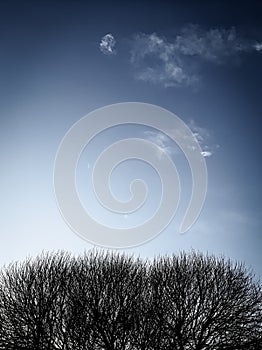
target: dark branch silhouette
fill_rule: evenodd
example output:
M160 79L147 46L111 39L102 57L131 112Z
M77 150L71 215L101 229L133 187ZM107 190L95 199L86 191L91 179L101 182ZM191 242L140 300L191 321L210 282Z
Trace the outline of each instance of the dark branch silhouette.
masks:
M123 255L94 253L75 258L65 253L42 255L35 259L13 264L3 269L0 274L0 349L11 350L94 350L98 349L115 350L262 350L262 295L261 286L243 264L236 263L220 258L194 253L187 254L183 253L178 256L157 258L152 262L146 262Z

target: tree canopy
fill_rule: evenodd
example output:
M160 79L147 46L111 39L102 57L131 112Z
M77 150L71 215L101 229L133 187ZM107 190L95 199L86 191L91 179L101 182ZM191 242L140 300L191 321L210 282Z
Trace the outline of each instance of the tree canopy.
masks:
M262 350L262 292L260 284L243 264L217 257L193 252L176 256L156 258L150 262L120 254L95 252L74 258L66 253L44 254L34 259L29 259L22 263L11 264L0 272L0 349L21 350L93 350L97 349L114 350L237 350Z

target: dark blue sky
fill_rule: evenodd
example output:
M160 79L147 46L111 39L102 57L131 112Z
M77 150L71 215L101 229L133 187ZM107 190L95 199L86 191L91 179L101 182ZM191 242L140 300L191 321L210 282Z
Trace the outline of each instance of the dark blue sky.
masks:
M170 253L192 248L211 252L246 261L261 276L262 219L261 194L261 177L262 45L262 4L256 0L239 4L220 1L183 2L175 1L90 2L85 1L0 1L0 138L1 180L0 185L1 233L0 259L2 264L47 250L66 249L77 253L92 247L73 234L62 220L56 206L52 182L54 161L57 148L62 138L71 125L92 110L110 104L127 101L138 101L156 104L175 113L200 135L203 149L213 155L206 157L209 177L209 185L205 207L198 221L189 233L183 236L178 235L179 218L164 232L154 240L130 251L150 258L155 254ZM99 47L102 37L110 33L115 41L115 53L102 52ZM99 146L92 146L90 158L97 152Z

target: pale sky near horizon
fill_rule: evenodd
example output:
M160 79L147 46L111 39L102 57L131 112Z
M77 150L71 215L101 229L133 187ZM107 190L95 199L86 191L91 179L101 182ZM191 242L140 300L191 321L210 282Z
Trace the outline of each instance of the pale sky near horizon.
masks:
M97 156L106 145L129 135L146 138L154 142L162 149L170 153L182 178L182 203L173 221L158 237L143 245L125 251L148 259L161 254L170 254L192 249L216 254L243 261L261 278L262 219L261 192L262 30L262 5L255 1L236 6L225 1L202 2L158 1L95 2L79 1L2 1L0 3L0 148L1 171L0 192L1 223L0 266L47 251L66 250L76 254L95 247L75 235L63 221L56 204L53 185L53 169L56 152L62 138L73 124L93 110L114 103L136 101L159 105L180 117L195 133L205 153L209 179L206 201L201 215L190 231L181 236L178 231L191 190L190 170L174 144L167 138L151 129L131 128L116 128L103 133L84 152L79 164L79 186L84 205L95 215L111 222L110 213L101 212L90 193L91 170ZM160 194L157 175L138 161L119 168L112 178L112 188L117 196L126 199L131 178L140 176L149 183L148 214L157 207ZM121 217L119 225L129 225L129 219ZM139 215L130 221L134 225L141 219Z

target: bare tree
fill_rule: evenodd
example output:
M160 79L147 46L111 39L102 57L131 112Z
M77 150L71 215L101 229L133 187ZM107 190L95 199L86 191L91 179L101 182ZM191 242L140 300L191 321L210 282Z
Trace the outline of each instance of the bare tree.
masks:
M20 264L14 264L2 270L0 274L0 349L11 350L92 350L172 350L262 350L262 293L260 285L243 265L212 256L206 256L196 253L157 258L151 263L118 254L106 254L94 253L75 258L63 253L43 255L33 260L28 260Z
M2 324L0 338L0 349L30 349L34 350L41 349L63 349L64 337L63 319L66 306L67 293L70 282L70 260L68 254L63 254L51 255L47 255L41 256L34 260L28 260L21 264L14 264L3 270L0 276L0 311Z
M153 321L157 322L158 336L157 349L189 349L199 350L203 349L218 350L262 349L262 297L260 284L253 282L253 277L242 264L234 264L230 261L200 254L193 253L188 255L182 254L177 257L156 259L150 268L151 286L155 308L155 317Z
M76 343L78 349L105 349L109 350L132 349L132 337L136 322L140 315L138 314L140 297L146 274L146 270L144 264L138 260L134 260L124 256L108 254L104 255L92 254L78 259L75 264L74 277L75 282L71 292L71 296L69 317L72 322L71 332L72 338L79 343Z

